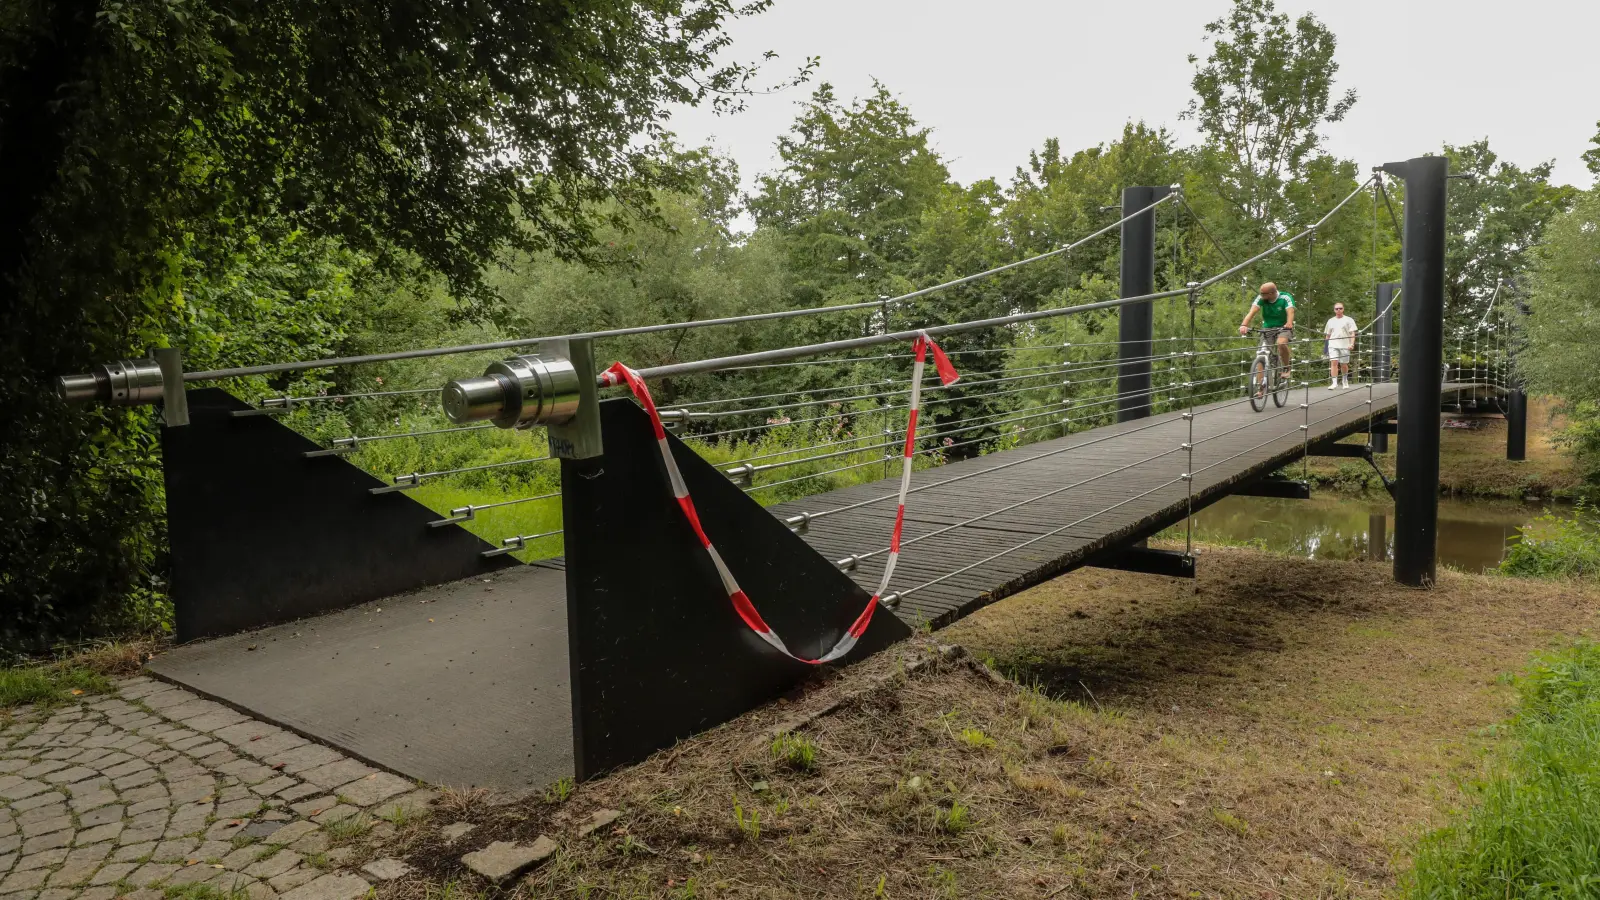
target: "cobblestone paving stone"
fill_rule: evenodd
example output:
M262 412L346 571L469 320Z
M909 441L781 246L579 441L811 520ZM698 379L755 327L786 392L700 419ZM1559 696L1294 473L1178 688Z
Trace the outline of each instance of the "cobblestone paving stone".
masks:
M158 900L171 888L200 884L253 900L353 899L367 894L368 882L339 863L360 854L335 842L359 831L381 839L399 809L420 813L435 797L435 792L171 685L142 677L120 681L116 693L51 711L16 710L0 734L0 900Z

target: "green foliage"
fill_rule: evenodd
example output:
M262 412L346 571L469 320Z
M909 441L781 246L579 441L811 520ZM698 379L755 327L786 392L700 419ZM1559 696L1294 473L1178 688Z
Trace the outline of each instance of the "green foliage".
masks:
M760 191L749 203L758 223L781 234L797 279L792 299L799 305L810 306L866 300L911 289L904 277L914 257L914 238L924 211L938 199L949 172L928 145L928 129L918 126L907 108L877 81L872 95L845 108L827 83L819 87L788 133L777 140L782 169L760 179Z
M574 787L574 780L570 777L563 777L552 784L545 792L545 798L546 802L554 804L564 803L572 794Z
M67 702L76 696L111 692L112 686L108 679L91 671L65 665L48 665L44 666L24 666L0 669L0 710L9 709L20 705L51 706Z
M155 628L165 624L161 479L149 412L65 409L49 389L53 377L170 344L183 348L192 366L217 358L262 363L317 355L338 344L348 320L339 316L364 266L375 268L369 291L439 278L471 316L497 318L486 278L506 247L576 259L591 255L602 227L649 210L655 190L695 183L694 173L666 152L663 123L671 108L686 103L736 104L753 73L749 66L719 62L728 21L764 9L764 0L576 0L548 10L410 0L371 17L319 0L275 0L241 5L209 0L19 0L0 15L0 402L0 443L9 479L0 514L0 644L38 648L100 630ZM292 390L305 382L286 378L255 389Z
M970 809L958 800L952 800L948 807L937 807L935 811L934 822L935 829L951 836L957 836L969 830L974 825Z
M760 809L753 807L747 811L735 795L733 803L733 816L737 831L743 839L752 842L759 840L761 831L760 817Z
M773 760L792 771L810 773L817 769L817 748L814 742L805 736L784 731L775 737L770 748L770 753Z
M1274 0L1236 0L1229 12L1205 26L1212 50L1202 65L1197 55L1189 58L1197 68L1192 83L1196 96L1186 113L1208 138L1207 146L1220 193L1248 219L1269 224L1282 218L1283 189L1317 158L1323 139L1317 129L1326 124L1340 122L1357 100L1354 89L1333 101L1336 38L1312 13L1293 20L1276 10Z
M1444 146L1451 174L1473 177L1452 179L1448 193L1447 220L1450 224L1446 244L1446 327L1474 329L1484 317L1486 305L1500 283L1524 273L1532 261L1533 248L1544 236L1548 222L1570 205L1576 194L1573 188L1548 183L1554 165L1548 161L1525 170L1496 156L1485 139L1463 146Z
M1403 895L1413 898L1544 898L1593 896L1600 881L1600 861L1593 849L1600 841L1600 758L1593 750L1600 738L1600 645L1584 643L1536 659L1529 675L1519 683L1520 710L1508 730L1510 741L1485 779L1471 787L1471 803L1445 827L1425 836L1415 851L1413 869L1402 878Z
M777 144L781 165L740 198L737 169L708 151L677 148L660 126L670 103L736 103L751 69L714 62L725 24L766 2L577 0L552 17L408 0L387 15L426 26L398 35L371 19L331 16L325 2L275 0L223 15L211 0L117 0L94 23L72 19L66 0L26 0L18 17L0 20L0 75L46 59L67 91L58 109L0 77L1 102L47 140L17 143L0 129L0 160L29 162L1 176L0 237L0 342L0 438L15 488L0 501L0 555L32 561L0 570L0 643L40 645L101 630L161 628L168 620L157 430L148 411L65 410L43 391L44 378L172 342L194 369L582 331L880 299L1058 248L1112 222L1124 186L1182 184L1187 202L1157 210L1158 287L1193 282L1320 218L1364 173L1325 152L1317 129L1344 116L1355 96L1334 91L1336 38L1311 15L1291 21L1266 0L1241 0L1206 29L1210 52L1194 73L1199 147L1140 121L1075 152L1048 138L1010 178L956 184L912 111L881 83L856 100L819 86ZM717 466L782 464L756 476L753 496L767 505L886 476L885 448L905 425L904 397L817 402L909 376L903 348L844 366L800 365L663 379L651 386L662 407L740 396L769 397L746 412L691 424L686 439ZM965 380L927 399L918 467L1094 427L1112 419L1114 310L949 337ZM604 342L604 357L642 366L1114 298L1119 291L1115 233L1046 262L891 307L741 326L630 336ZM1364 324L1372 314L1371 282L1398 276L1398 234L1359 201L1320 229L1313 248L1274 257L1203 293L1193 313L1202 352L1247 346L1231 334L1257 282L1274 279L1301 299L1302 320L1320 321L1339 300ZM556 467L519 461L543 454L542 434L484 431L362 443L347 459L379 477L518 462L429 480L409 495L440 513L554 493ZM1548 167L1509 168L1481 143L1445 151L1480 180L1470 191L1452 182L1452 242L1468 298L1517 270L1565 194L1548 187ZM228 382L244 398L434 388L503 354L484 353ZM425 395L301 405L281 420L318 441L443 428L438 404ZM1176 356L1156 365L1157 410L1237 392L1244 357L1210 356L1193 371ZM481 509L465 527L491 541L560 529L560 504L552 498ZM1157 352L1182 352L1192 310L1180 299L1156 305ZM1001 392L981 384L1002 367L1044 373ZM521 559L561 553L557 534L531 542ZM1065 360L1095 365L1068 378L1045 377ZM749 213L754 232L733 230Z
M983 750L995 748L995 740L986 734L982 729L974 727L966 727L959 733L958 738L963 744L972 749Z
M1579 504L1571 515L1546 514L1536 519L1509 547L1499 570L1503 574L1524 577L1600 577L1600 514L1594 507Z
M1596 347L1600 347L1600 269L1594 262L1600 255L1600 187L1576 196L1569 210L1554 217L1543 233L1543 245L1535 252L1531 274L1527 281L1527 307L1531 313L1517 318L1519 344L1516 364L1530 391L1555 395L1562 398L1569 425L1561 441L1583 467L1591 492L1600 491L1600 366L1596 366Z
M1247 821L1224 809L1218 808L1211 808L1211 814L1213 819L1224 828L1240 836L1250 835L1251 829Z

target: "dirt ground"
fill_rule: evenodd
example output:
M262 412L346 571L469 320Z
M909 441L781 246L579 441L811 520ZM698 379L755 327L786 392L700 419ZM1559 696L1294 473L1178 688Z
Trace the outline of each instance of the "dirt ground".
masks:
M1583 481L1571 458L1552 442L1566 422L1557 412L1554 399L1547 397L1529 398L1526 460L1513 462L1505 458L1507 422L1499 414L1445 414L1442 418L1440 492L1460 496L1507 498L1572 499ZM1369 464L1361 460L1321 457L1310 460L1309 475L1319 487L1355 491L1383 491ZM1379 465L1391 480L1395 473L1394 437L1390 436L1390 453L1376 457ZM1286 474L1299 479L1303 470L1298 461L1286 470ZM1366 444L1365 434L1349 437L1343 443Z
M1407 590L1390 583L1387 564L1293 560L1249 550L1215 549L1202 553L1195 583L1088 568L999 603L935 635L920 637L780 702L570 794L498 806L467 797L393 849L419 868L418 876L381 887L382 897L420 898L491 889L460 868L458 856L493 840L550 837L562 847L551 861L504 893L518 897L786 898L1381 897L1392 888L1411 840L1459 801L1458 781L1476 772L1510 706L1509 678L1537 650L1566 642L1594 627L1600 589L1443 572L1434 590ZM772 734L792 729L815 747L810 771L797 754L775 757ZM446 846L438 828L458 818L480 824L465 840ZM615 823L580 838L579 826L603 808L622 812ZM966 659L938 649L953 643L967 649ZM1018 687L973 658L1020 679Z

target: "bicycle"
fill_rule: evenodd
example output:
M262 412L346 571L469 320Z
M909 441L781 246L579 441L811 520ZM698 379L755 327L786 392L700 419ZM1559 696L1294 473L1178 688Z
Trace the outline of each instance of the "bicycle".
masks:
M1261 340L1251 368L1247 389L1251 406L1257 413L1265 409L1270 376L1270 391L1274 404L1280 408L1285 405L1290 386L1288 375L1289 369L1282 361L1276 349L1276 338L1283 328L1254 328L1250 330L1261 335Z

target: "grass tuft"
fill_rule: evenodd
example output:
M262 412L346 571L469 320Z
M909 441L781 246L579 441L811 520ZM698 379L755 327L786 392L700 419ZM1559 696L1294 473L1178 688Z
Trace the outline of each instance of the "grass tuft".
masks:
M934 822L936 830L952 836L960 835L970 829L973 824L970 809L958 800L952 800L948 809L940 807L936 809Z
M549 804L561 804L571 797L574 789L574 779L569 776L564 776L555 782L545 791L544 798Z
M1600 756L1594 749L1600 742L1600 645L1586 642L1537 659L1529 676L1519 682L1520 710L1508 729L1512 740L1484 780L1470 788L1475 802L1446 826L1426 836L1415 851L1412 871L1402 880L1404 896L1414 898L1592 897L1600 880L1600 858L1593 849L1600 844Z
M972 727L962 728L958 736L959 740L969 748L980 750L993 749L997 743L981 729Z
M814 772L817 767L817 747L813 741L802 735L785 732L774 737L770 750L772 758L781 765L793 771L802 772Z

